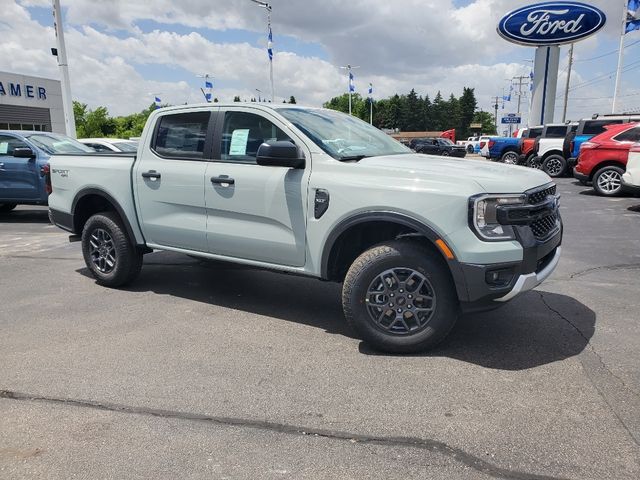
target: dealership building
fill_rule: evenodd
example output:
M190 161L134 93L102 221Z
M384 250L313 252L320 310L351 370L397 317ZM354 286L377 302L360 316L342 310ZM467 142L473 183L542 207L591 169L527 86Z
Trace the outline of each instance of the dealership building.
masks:
M0 129L45 131L65 134L65 126L61 85L61 81L0 71Z

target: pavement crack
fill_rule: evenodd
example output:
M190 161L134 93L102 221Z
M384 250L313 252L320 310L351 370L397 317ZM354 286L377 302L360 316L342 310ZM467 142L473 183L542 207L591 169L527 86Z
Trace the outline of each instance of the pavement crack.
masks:
M576 272L570 275L568 279L573 279L579 277L598 271L605 271L628 270L633 270L640 269L640 263L636 264L623 264L593 267Z
M536 291L539 295L542 302L548 310L554 313L572 327L584 340L590 352L597 360L602 369L611 377L615 378L625 389L640 400L640 394L626 384L626 383L621 377L617 375L607 366L602 357L596 350L590 340L577 325L559 311L551 306L546 300L544 293L540 291ZM640 446L640 442L629 428L625 422L611 404L600 387L593 380L590 375L586 375L591 383L598 392L601 397L626 431L636 445Z
M366 435L348 432L330 430L249 419L217 416L154 408L129 406L115 403L42 396L7 390L0 390L0 398L19 401L37 402L78 407L119 413L207 423L224 426L246 428L290 435L318 437L357 444L362 444L419 449L443 455L474 470L494 478L512 480L565 480L561 477L535 474L500 467L461 449L437 440L409 437L391 437Z

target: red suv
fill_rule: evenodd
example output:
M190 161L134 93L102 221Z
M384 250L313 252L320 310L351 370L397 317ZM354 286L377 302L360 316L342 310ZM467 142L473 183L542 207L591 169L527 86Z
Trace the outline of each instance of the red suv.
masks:
M627 123L607 126L605 132L598 135L581 145L577 166L574 170L574 177L582 183L593 182L593 187L598 194L605 196L616 196L622 191L622 176L626 169L628 154L633 143L640 141L640 123Z

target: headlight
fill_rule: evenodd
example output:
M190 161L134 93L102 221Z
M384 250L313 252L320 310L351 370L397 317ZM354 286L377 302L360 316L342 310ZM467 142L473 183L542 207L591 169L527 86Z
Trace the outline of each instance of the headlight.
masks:
M526 195L480 195L470 198L470 226L482 240L491 241L497 241L514 240L515 238L513 227L506 225L501 225L497 219L497 207L504 205L521 205L525 203L526 199Z

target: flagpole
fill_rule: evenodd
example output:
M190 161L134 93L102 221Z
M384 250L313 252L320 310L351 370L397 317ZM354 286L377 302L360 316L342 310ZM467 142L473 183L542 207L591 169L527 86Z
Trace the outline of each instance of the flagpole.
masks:
M612 108L612 113L616 113L617 107L617 102L618 98L623 66L624 46L624 42L626 31L627 12L628 6L628 0L623 0L623 14L622 27L619 50L618 64Z
M351 75L351 65L348 65L348 82L349 102L349 115L352 115L352 95L351 82L352 84Z
M64 35L63 22L59 0L53 0L53 9L54 25L57 41L57 56L58 64L61 76L62 96L62 100L66 135L73 138L77 138L76 128L70 84L68 65Z
M269 55L270 67L269 76L270 74L271 97L271 102L274 103L275 99L275 93L273 75L273 61L272 42L271 21L272 5L268 3L261 0L250 0L255 3L267 11L268 33L268 43L267 48Z

